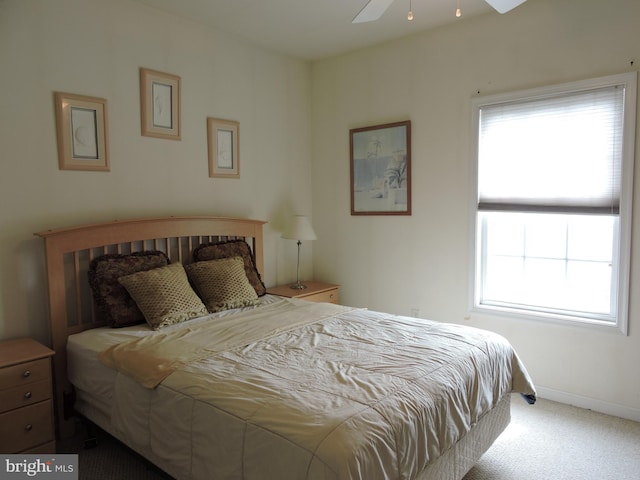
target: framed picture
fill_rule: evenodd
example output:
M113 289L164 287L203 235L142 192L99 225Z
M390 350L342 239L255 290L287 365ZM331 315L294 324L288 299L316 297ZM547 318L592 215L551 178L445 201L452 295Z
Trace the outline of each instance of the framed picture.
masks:
M209 177L234 178L240 178L239 163L240 159L239 154L239 122L235 121L207 117L208 146L209 172Z
M107 99L59 92L55 92L55 105L59 168L65 170L110 171L108 150Z
M408 120L399 122L360 128L350 129L351 212L352 215L411 215L411 122Z
M141 133L145 136L177 140L181 140L181 117L180 113L181 105L181 79L177 76L140 67Z

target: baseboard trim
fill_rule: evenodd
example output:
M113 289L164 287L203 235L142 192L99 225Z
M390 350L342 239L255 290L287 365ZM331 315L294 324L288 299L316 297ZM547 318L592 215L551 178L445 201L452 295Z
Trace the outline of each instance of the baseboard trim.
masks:
M541 398L582 408L618 417L640 422L640 409L621 405L592 398L573 394L549 388L536 385L538 397Z

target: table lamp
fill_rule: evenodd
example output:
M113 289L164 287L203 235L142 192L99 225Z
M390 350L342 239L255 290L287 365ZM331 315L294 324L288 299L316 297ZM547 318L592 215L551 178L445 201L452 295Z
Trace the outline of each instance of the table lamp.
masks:
M296 282L290 285L290 288L295 289L303 289L308 287L300 282L300 252L302 240L316 240L316 235L310 222L307 216L297 215L292 218L284 232L282 233L281 237L286 239L297 240L297 245L298 249L297 256L297 267Z

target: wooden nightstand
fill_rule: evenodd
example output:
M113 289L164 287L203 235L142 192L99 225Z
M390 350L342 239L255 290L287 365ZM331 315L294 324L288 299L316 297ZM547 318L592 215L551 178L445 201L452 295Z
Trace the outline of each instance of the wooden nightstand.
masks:
M51 362L50 358L55 352L28 337L12 340L0 341L0 453L55 453L52 389Z
M267 289L267 293L292 298L297 298L316 302L339 303L339 285L320 282L304 281L303 283L308 288L299 290L290 288L290 285L283 285Z

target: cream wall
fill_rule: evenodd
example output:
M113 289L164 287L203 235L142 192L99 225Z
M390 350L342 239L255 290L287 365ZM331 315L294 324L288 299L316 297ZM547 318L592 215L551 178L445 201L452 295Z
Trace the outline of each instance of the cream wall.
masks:
M34 232L56 227L134 217L176 214L231 215L267 220L265 282L270 285L295 279L295 242L278 238L287 215L311 213L310 86L310 65L265 50L129 0L0 0L0 339L28 335L47 342L48 335L42 239L33 236ZM106 98L108 103L111 169L110 173L62 171L58 170L53 91L60 91ZM182 141L173 141L140 136L139 66L176 74L182 78ZM206 116L234 119L240 121L241 178L237 180L208 178ZM305 269L310 271L311 248L306 249Z
M314 276L342 284L341 299L347 304L407 315L416 307L424 318L460 323L494 330L509 338L525 361L543 396L640 420L640 303L637 299L640 265L640 185L636 182L630 323L628 336L499 317L479 316L468 312L470 264L470 185L469 168L471 99L476 96L636 70L640 57L640 2L633 0L531 0L509 13L460 20L456 25L312 64L313 145L313 215L319 240L314 244ZM412 121L413 214L409 217L351 216L349 206L349 129L407 119ZM636 177L640 176L640 165L636 165Z

